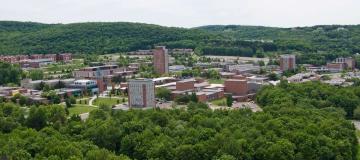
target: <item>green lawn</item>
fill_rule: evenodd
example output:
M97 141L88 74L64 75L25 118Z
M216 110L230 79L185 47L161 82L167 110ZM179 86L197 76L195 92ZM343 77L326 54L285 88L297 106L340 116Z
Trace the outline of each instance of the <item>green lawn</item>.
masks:
M210 79L208 80L210 84L224 84L224 81L226 80L222 79Z
M45 68L44 69L45 72L49 72L54 73L52 72L57 72L61 73L61 71L66 70L72 70L81 68L85 67L84 62L83 64L83 60L74 60L70 63L65 64L59 63L51 64L49 65Z
M81 98L83 99L78 99L76 100L76 104L84 105L89 103L89 98Z
M96 107L92 107L87 105L82 105L77 104L73 105L73 107L69 108L69 111L70 115L76 115L89 112L95 109L97 109Z
M97 98L95 101L94 99L93 105L100 106L102 104L109 106L113 106L114 105L123 103L122 100L122 98L106 98L101 97ZM127 102L127 98L125 98L125 103Z
M211 101L211 102L213 105L222 106L227 106L226 102L226 98L221 98L223 99L219 99Z

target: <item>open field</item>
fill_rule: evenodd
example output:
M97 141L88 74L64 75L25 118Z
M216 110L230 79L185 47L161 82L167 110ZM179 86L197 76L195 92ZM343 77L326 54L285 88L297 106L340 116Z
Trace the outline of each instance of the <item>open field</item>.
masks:
M75 105L72 106L74 107L69 108L70 117L72 115L78 115L83 113L87 113L95 109L98 109L95 107L93 107L86 105L75 104Z
M221 98L223 99L219 99L211 101L212 104L218 106L226 106L227 105L226 102L226 98Z
M210 84L224 84L224 81L226 80L222 79L210 79L208 80Z
M95 101L94 99L93 105L98 106L102 105L111 106L118 104L121 104L123 100L122 98L118 98L112 97L114 98L108 98L101 97L97 98ZM125 98L125 102L127 102L127 98Z

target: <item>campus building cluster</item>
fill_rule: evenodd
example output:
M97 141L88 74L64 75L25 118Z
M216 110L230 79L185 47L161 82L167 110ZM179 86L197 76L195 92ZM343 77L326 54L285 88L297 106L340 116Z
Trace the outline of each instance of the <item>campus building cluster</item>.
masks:
M72 54L70 53L63 53L59 54L42 54L22 55L4 55L0 56L0 61L7 62L13 64L21 64L19 65L23 68L40 68L45 66L56 62L70 62L72 59Z
M262 58L239 59L239 57L223 57L212 59L209 61L196 62L186 66L182 64L172 62L172 55L182 54L191 57L194 51L191 49L168 49L164 46L156 46L151 50L140 50L128 53L130 55L138 55L143 58L128 64L119 66L117 61L99 62L91 62L89 67L72 70L69 75L68 79L37 80L25 79L21 80L21 87L0 87L0 97L10 98L16 94L20 94L28 97L31 102L42 103L48 103L48 99L43 96L43 87L48 86L63 100L67 97L71 96L78 97L105 94L115 90L128 95L127 108L147 108L156 107L163 101L155 98L157 88L167 88L170 92L170 100L174 101L185 96L195 96L201 102L209 102L231 96L235 102L246 102L253 101L258 91L265 85L276 85L280 83L280 80L272 80L266 75L260 73L266 72L271 73L275 73L278 78L286 80L290 83L301 83L311 81L321 81L334 85L342 85L347 82L343 78L323 80L325 78L317 73L322 72L340 72L346 69L355 69L355 61L352 57L344 58L338 58L324 66L319 67L311 65L303 65L309 73L296 73L298 69L295 55L280 55L276 62L270 65L265 63ZM0 56L0 61L20 64L22 68L40 68L52 63L59 62L68 62L72 60L72 55L67 53L62 54L48 54L44 55L40 54L8 56ZM207 76L202 75L203 78L194 78L193 75L182 75L181 71L186 70L191 72L194 68L202 74L217 73L217 79L222 82L218 84L211 83L212 79ZM154 74L161 77L152 79L142 77L143 67L153 68ZM295 74L288 77L281 77L288 72ZM349 77L355 77L360 75L349 75ZM180 71L181 74L172 74Z

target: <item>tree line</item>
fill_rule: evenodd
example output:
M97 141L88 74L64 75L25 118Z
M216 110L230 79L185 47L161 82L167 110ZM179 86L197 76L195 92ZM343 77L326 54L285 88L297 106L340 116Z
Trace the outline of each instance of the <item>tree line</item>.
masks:
M30 107L29 111L11 103L0 103L0 157L7 159L136 159L177 159L181 160L214 159L224 160L247 159L287 160L304 159L357 159L357 141L353 125L344 118L344 114L341 110L330 107L321 108L300 106L289 103L285 103L281 105L272 105L264 107L264 112L253 113L248 109L236 110L210 110L206 104L198 102L190 102L187 106L187 110L183 109L161 110L156 109L144 110L116 111L107 106L103 106L91 112L88 120L82 121L75 115L69 118L63 106L54 105L46 106Z
M46 24L26 22L18 22L0 21L0 54L29 54L38 53L42 54L66 52L89 54L97 54L116 53L132 51L140 49L151 49L155 45L165 45L169 48L193 48L197 54L215 55L248 56L262 56L266 53L271 55L277 53L298 52L302 54L316 54L320 51L327 54L350 55L360 52L359 44L360 34L360 26L317 26L311 27L289 28L256 27L248 26L209 26L189 29L170 27L164 27L155 25L136 23L117 22L111 23L85 23L63 24ZM322 61L325 57L319 57Z

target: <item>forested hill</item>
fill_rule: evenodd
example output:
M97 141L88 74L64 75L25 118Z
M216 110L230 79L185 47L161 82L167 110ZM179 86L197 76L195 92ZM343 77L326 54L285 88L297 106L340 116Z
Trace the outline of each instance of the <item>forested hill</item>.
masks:
M360 51L360 25L322 25L310 27L281 28L272 27L252 26L226 25L211 25L209 26L196 27L199 29L207 31L221 35L231 38L235 40L251 40L249 41L257 40L272 41L279 47L284 49L297 50L311 52L323 51L338 52L343 52L352 54Z
M105 53L112 53L151 48L155 44L181 41L182 44L197 42L213 38L215 38L214 34L209 33L195 29L190 29L166 27L155 25L136 23L115 22L113 23L86 23L64 24L46 24L27 22L0 21L0 54L36 53L52 53L62 52L85 53L96 53L100 54Z
M238 26L234 25L226 26L207 26L188 29L184 28L166 27L156 25L139 23L115 22L98 22L66 24L47 24L28 22L0 21L0 54L8 54L57 53L61 52L82 53L93 53L100 54L126 52L141 49L149 49L156 45L165 45L169 48L193 48L199 53L210 55L261 56L268 54L294 52L300 53L324 63L334 57L351 55L360 52L360 25L350 26L321 26L294 28L281 28L250 26ZM306 59L300 60L309 63Z

